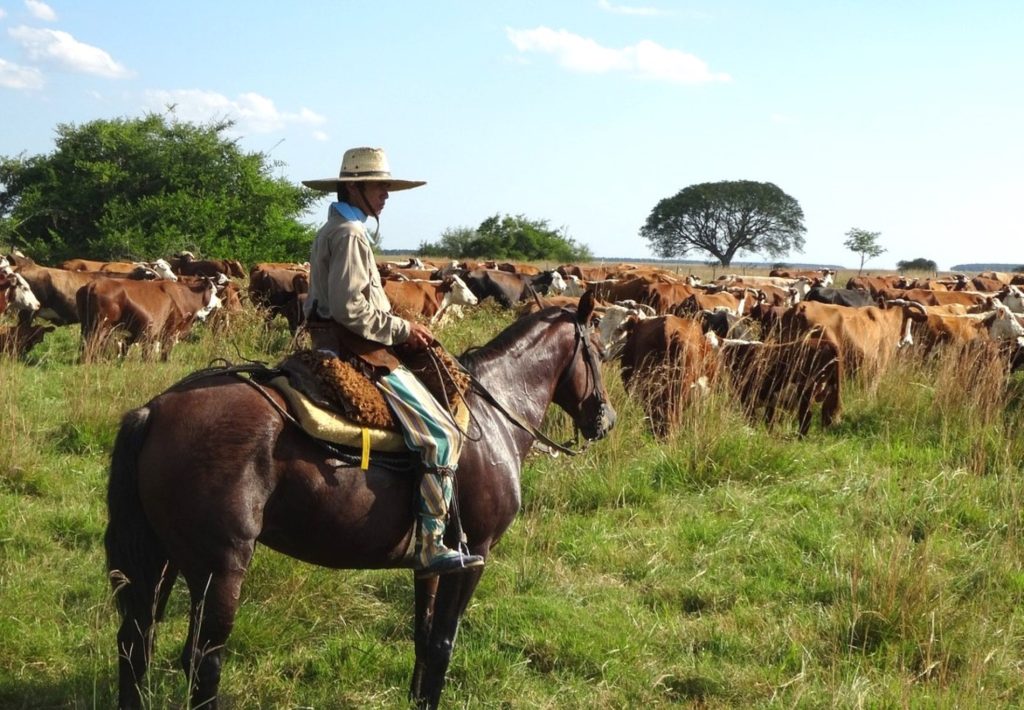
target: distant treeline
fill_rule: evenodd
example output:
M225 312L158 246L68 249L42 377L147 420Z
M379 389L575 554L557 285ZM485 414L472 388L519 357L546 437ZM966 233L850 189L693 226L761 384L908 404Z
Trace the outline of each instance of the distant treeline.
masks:
M950 271L964 271L968 272L985 271L1019 272L1024 270L1024 266L1018 263L969 263L950 266Z

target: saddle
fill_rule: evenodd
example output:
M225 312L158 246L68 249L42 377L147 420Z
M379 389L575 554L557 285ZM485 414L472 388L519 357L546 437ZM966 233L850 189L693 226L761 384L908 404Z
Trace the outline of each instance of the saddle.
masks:
M285 397L298 421L311 436L362 451L361 462L363 468L367 468L370 451L397 453L407 451L402 429L377 388L362 369L327 352L316 350L301 350L287 357L274 369L283 374L267 382ZM400 352L401 362L416 375L440 403L444 404L460 429L466 430L470 414L463 398L469 386L469 377L455 360L439 345L426 352Z

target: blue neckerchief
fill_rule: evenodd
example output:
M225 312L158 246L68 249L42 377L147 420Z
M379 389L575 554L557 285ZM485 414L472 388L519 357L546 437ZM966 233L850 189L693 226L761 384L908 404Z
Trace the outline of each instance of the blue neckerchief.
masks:
M346 202L333 202L332 206L341 216L350 221L355 221L366 222L367 216L362 210Z

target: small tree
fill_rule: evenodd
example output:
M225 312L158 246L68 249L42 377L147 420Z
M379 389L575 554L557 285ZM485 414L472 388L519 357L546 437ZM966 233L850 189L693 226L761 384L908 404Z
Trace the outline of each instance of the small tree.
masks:
M852 228L846 234L847 238L844 242L844 246L855 253L860 254L860 266L858 272L858 276L862 273L864 264L867 259L876 257L887 251L877 243L880 236L880 232L873 232L856 228Z

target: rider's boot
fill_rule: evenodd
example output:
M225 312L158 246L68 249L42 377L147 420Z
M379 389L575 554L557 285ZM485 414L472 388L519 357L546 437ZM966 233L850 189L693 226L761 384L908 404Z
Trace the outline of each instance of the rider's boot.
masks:
M431 468L426 470L422 476L419 493L419 521L418 530L419 536L416 553L415 577L421 578L460 571L471 568L483 566L484 558L478 555L466 554L456 549L451 549L444 544L443 539L447 521L449 505L453 496L452 470L443 468Z

